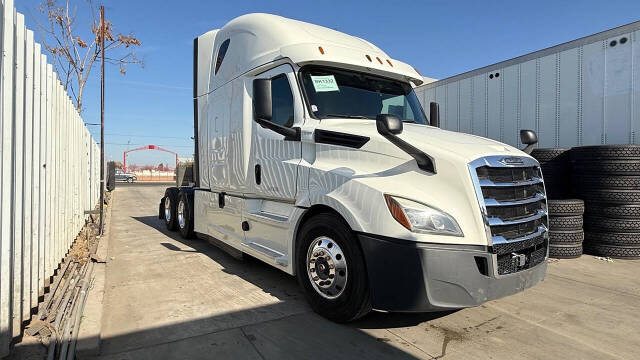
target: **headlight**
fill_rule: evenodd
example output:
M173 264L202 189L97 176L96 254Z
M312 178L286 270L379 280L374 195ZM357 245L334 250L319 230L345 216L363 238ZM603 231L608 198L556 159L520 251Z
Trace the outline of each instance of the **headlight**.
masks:
M413 232L457 236L464 236L455 219L446 213L421 203L398 197L385 194L386 203L394 219L406 228Z

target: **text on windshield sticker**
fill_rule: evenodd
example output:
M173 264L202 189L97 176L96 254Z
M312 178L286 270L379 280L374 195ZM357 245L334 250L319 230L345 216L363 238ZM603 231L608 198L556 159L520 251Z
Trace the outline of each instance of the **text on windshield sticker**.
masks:
M324 76L310 76L313 83L314 88L316 92L326 92L339 91L339 88L335 79L333 75L328 75Z

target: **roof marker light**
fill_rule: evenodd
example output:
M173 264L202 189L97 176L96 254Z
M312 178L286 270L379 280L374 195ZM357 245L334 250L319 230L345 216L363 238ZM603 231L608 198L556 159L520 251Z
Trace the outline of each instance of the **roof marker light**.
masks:
M324 55L324 53L325 53L323 48L320 46L318 48L320 52L320 53Z
M376 58L380 64L383 64L383 61L378 57L376 57Z
M392 67L393 67L392 62L391 64L390 60L386 59L388 60L386 60L388 64Z
M367 59L371 62L372 62L372 60L370 56L369 55L365 55Z

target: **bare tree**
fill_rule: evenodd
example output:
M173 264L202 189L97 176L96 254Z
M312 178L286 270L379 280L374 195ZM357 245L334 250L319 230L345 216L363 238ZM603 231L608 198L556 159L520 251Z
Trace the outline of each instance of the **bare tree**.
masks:
M82 103L83 91L94 63L101 56L100 31L100 20L96 16L92 0L85 0L91 12L90 20L87 28L81 29L76 27L76 16L79 6L70 4L71 0L63 0L64 4L59 4L58 0L43 0L39 9L41 13L47 17L47 24L38 23L38 27L41 32L41 40L48 51L52 56L55 68L63 83L65 89L73 95L77 111L82 112ZM121 74L125 74L127 64L144 64L136 55L131 48L141 46L141 42L132 34L124 35L115 31L111 22L105 19L105 62L119 66ZM91 41L86 41L77 33L82 32L91 37Z

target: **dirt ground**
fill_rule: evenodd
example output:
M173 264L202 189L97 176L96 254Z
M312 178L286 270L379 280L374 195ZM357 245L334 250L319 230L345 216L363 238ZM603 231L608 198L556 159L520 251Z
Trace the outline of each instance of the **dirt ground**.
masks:
M472 308L448 313L410 314L373 313L354 323L346 325L334 324L314 314L308 307L293 278L256 260L237 260L204 241L185 241L175 233L167 232L157 216L158 203L166 185L141 184L118 184L114 198L110 224L100 349L102 359L208 358L227 359L428 359L435 358L458 359L533 359L570 358L593 359L637 359L640 350L640 261L603 261L587 255L575 260L551 260L546 281L522 293Z

